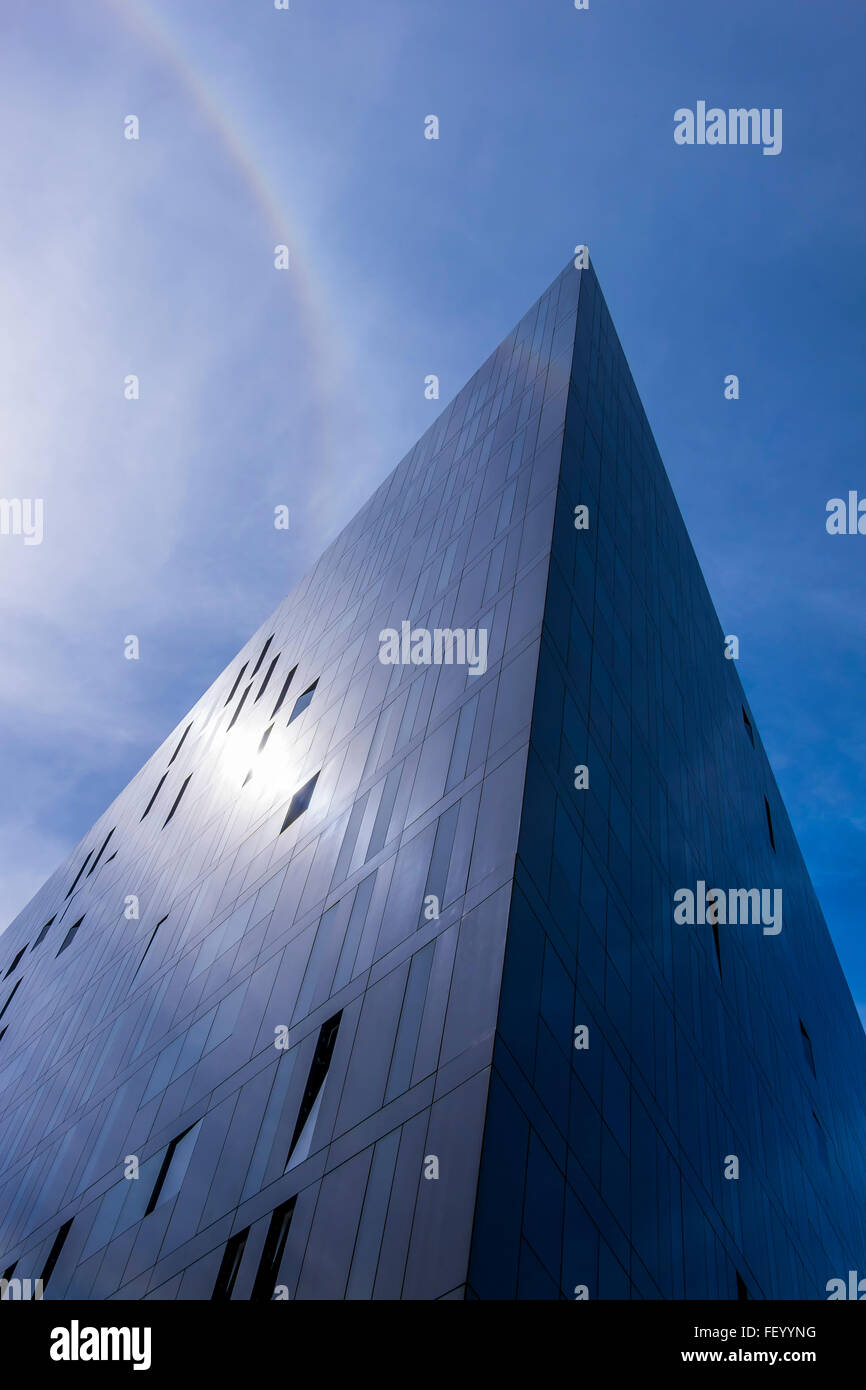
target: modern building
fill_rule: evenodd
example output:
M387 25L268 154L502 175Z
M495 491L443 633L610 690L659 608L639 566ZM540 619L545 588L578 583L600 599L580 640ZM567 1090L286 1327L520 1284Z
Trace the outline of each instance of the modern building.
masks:
M569 266L502 343L0 938L0 1274L42 1280L49 1299L646 1299L827 1298L827 1281L866 1267L866 1040L595 275Z

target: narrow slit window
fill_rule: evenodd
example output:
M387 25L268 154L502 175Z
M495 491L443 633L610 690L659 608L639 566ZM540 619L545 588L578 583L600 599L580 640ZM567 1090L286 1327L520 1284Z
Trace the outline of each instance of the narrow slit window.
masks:
M34 942L32 949L34 949L43 941L49 930L55 920L55 916L51 917L42 928Z
M814 1054L811 1039L806 1029L802 1020L800 1020L800 1025L801 1039L805 1058L814 1076L817 1077L814 1058Z
M247 662L240 669L235 679L225 703L225 707L230 703L234 696L242 678L247 668Z
M271 634L266 641L255 665L251 673L251 679L255 677L267 653L273 639L273 634Z
M293 1197L273 1211L251 1296L251 1301L270 1301L273 1296L297 1198Z
M177 1196L187 1171L202 1122L200 1120L170 1141L144 1215L149 1215L157 1206L161 1205Z
M7 1026L4 1026L0 1031L0 1041L1 1041L7 1030Z
M171 821L191 779L192 774L189 774L182 785L163 824L163 829Z
M14 958L10 966L6 972L4 978L7 978L13 972L23 956L27 948L27 943L25 946L20 949Z
M289 673L285 680L279 697L272 713L272 719L276 716L284 701L296 671L298 667L294 667Z
M292 722L308 707L311 702L318 683L318 678L299 696L294 705L288 723Z
M745 1282L738 1271L736 1272L737 1297L738 1301L749 1301L750 1297L747 1286Z
M722 967L720 951L720 940L719 935L718 926L714 921L712 928L717 963L720 980L722 977Z
M264 749L268 741L274 726L273 723L268 726L263 735L258 746L257 752L261 753Z
M0 1020L3 1017L20 985L21 981L19 978L12 988L5 1002L0 1010Z
M187 737L193 725L194 720L186 727L169 761L169 767L174 762L180 752Z
M764 802L768 829L770 844L775 853L776 847L772 817L768 800L764 796Z
M166 771L159 781L140 819L142 821L148 814L157 798L162 787L168 775Z
M266 690L274 670L279 660L279 654L272 661L265 675L258 693L256 697L256 703L262 696Z
M744 725L753 746L755 742L753 727L748 715L744 706L742 708L742 714Z
M332 1059L342 1013L342 1010L325 1022L321 1027L286 1162L286 1168L304 1160L309 1151L321 1101L324 1085Z
M234 726L242 710L251 689L251 685L247 685L243 693L235 711L227 727L227 732Z
M86 857L76 877L66 895L67 900L72 895L92 855L92 851L90 851Z
M51 1277L72 1225L72 1218L71 1218L61 1226L54 1241L40 1277L42 1282L43 1291Z
M249 1233L249 1227L232 1236L227 1242L217 1278L211 1298L218 1301L230 1300L235 1284Z
M106 848L114 833L114 828L111 829L102 844L88 872L88 878L95 871Z
M317 773L294 795L289 805L280 833L286 829L308 809L318 779L319 773Z
M56 954L58 957L71 944L81 925L85 916L81 916L68 931Z
M132 977L131 984L138 972L141 968L159 929L167 918L168 914L159 920L153 930L137 967Z

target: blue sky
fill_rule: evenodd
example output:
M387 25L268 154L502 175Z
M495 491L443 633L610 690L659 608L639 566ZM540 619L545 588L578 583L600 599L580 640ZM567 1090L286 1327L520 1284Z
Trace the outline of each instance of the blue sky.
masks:
M449 399L557 273L578 241L589 249L725 630L741 637L740 673L861 1013L866 1014L866 943L859 924L866 891L866 734L864 730L866 537L828 537L826 501L865 487L862 395L866 214L860 78L851 54L863 53L866 13L854 3L734 0L724 5L597 0L578 13L571 0L293 1L287 13L262 0L65 0L62 6L13 6L0 52L0 207L3 496L45 498L43 545L0 536L0 929L4 927L433 418L422 380L435 371ZM677 147L674 110L697 104L783 108L783 152L771 159L752 147ZM291 531L273 530L273 506L291 507ZM273 270L275 243L290 246L291 270ZM726 373L740 375L741 400L723 400ZM141 661L123 660L123 637L140 637ZM123 378L139 375L141 400L124 401ZM140 141L122 138L127 114L140 117ZM422 138L427 114L440 117L440 141Z

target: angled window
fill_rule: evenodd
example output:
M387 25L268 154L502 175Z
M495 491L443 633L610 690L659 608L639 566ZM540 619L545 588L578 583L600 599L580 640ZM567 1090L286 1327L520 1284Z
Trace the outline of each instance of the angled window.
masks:
M293 1197L273 1211L251 1295L251 1301L270 1301L273 1296L297 1198Z
M53 915L42 928L34 942L32 949L34 949L43 941L55 919Z
M742 708L742 715L745 727L753 747L754 745L754 733L752 725L744 706Z
M18 1261L16 1260L2 1273L2 1279L7 1281L12 1278L15 1269L17 1265Z
M170 822L182 798L191 779L192 774L189 774L186 778L179 791L163 824L163 829Z
M4 1026L0 1031L0 1041L1 1041L7 1030L7 1026Z
M775 853L776 847L774 835L774 831L770 807L767 798L764 796L764 801L766 814L769 837L771 846Z
M88 872L88 877L94 872L114 832L115 827L111 829L107 835L94 860Z
M76 877L66 895L67 900L72 895L91 857L93 851L91 850L86 857Z
M258 671L271 644L274 634L271 634L266 641L255 665L251 673L251 679L254 678Z
M68 931L56 954L58 956L70 945L85 917L81 916Z
M250 683L245 689L234 713L227 727L227 732L234 726L244 706L246 700L252 687Z
M211 1300L230 1300L242 1259L249 1231L249 1227L232 1236L227 1242L215 1285L211 1296Z
M21 981L19 978L12 988L5 1002L0 1010L0 1020L3 1017L20 985Z
M320 1030L307 1082L286 1161L287 1168L303 1161L308 1154L321 1102L325 1080L331 1063L342 1013L341 1011L325 1022Z
M271 662L265 675L260 688L256 696L256 702L260 699L265 692L280 656L276 655Z
M140 819L142 821L147 816L155 801L169 773L165 772L159 781Z
M4 978L7 978L14 970L23 956L27 948L27 943L25 946L21 948L14 958L10 966L6 972Z
M44 1290L52 1274L72 1224L71 1218L61 1226L53 1243L45 1265L40 1276Z
M261 753L266 746L274 725L270 724L263 734L256 752Z
M748 1289L739 1272L736 1270L737 1297L739 1301L745 1301L750 1299Z
M294 705L288 723L290 724L295 719L309 706L318 683L317 679L299 696Z
M180 752L186 739L188 734L193 726L193 720L185 729L169 761L169 767L172 764Z
M200 1120L174 1138L169 1144L144 1215L148 1215L159 1206L177 1196L188 1168L202 1121Z
M153 930L137 967L132 977L130 985L141 968L160 927L167 918L168 914L159 920Z
M720 979L722 976L722 968L720 950L720 943L718 925L714 922L712 927L717 963Z
M814 1059L814 1055L811 1040L802 1020L800 1020L800 1025L801 1039L806 1060L814 1076L817 1076Z
M296 671L296 665L289 673L285 680L279 697L270 718L274 718L281 707L284 701Z
M240 669L237 675L225 702L225 707L229 704L234 696L242 678L247 668L247 662Z
M319 774L317 773L294 795L289 805L280 833L287 828L308 809Z

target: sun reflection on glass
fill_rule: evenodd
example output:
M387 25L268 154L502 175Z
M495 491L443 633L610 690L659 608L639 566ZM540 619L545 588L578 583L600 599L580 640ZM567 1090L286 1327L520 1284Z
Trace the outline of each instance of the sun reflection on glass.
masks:
M278 740L270 740L275 725L271 724L264 731L236 726L221 736L224 741L218 760L220 786L227 792L236 795L239 790L252 782L258 794L292 785L287 756L281 753Z

